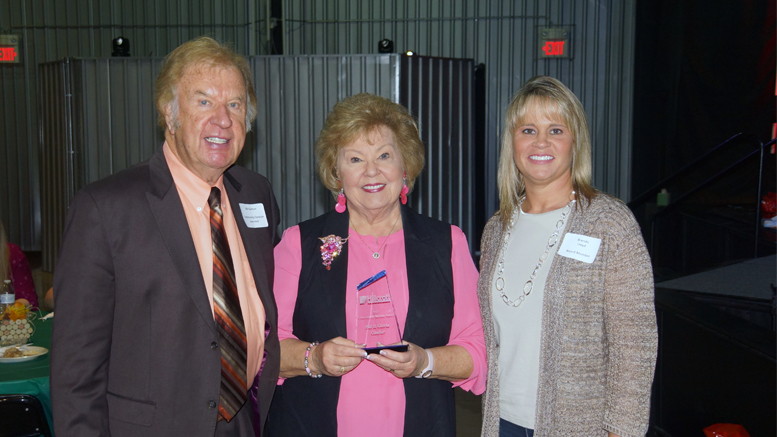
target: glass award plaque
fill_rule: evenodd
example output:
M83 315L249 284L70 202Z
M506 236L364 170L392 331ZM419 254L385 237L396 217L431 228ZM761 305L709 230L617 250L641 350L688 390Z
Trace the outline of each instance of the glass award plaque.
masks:
M388 349L403 352L407 351L408 346L401 343L401 336L392 299L387 273L384 270L362 282L357 287L357 308L356 343L362 345L368 353L377 353L381 350Z

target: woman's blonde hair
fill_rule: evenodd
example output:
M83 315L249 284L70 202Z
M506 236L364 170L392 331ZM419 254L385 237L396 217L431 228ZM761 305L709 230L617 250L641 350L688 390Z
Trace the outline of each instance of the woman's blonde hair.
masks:
M499 213L503 222L507 225L514 210L518 207L520 200L526 193L523 178L515 163L514 156L513 140L516 127L522 125L529 110L540 111L536 115L552 120L561 121L570 131L573 141L572 154L572 182L578 198L577 207L581 208L597 195L597 191L592 185L591 144L587 118L581 103L574 94L562 82L547 76L540 76L530 79L514 96L506 111L498 171L498 185L500 201Z
M244 57L234 52L229 45L222 44L211 38L202 36L189 41L178 47L166 56L164 63L156 79L154 98L158 114L158 124L162 129L166 128L165 109L168 104L172 104L172 114L174 122L178 124L178 99L177 90L180 81L187 72L188 68L192 66L218 68L234 68L242 75L246 89L247 106L246 115L246 131L251 131L251 125L257 114L257 100L248 63Z
M0 220L0 287L2 287L3 281L7 279L11 279L10 274L11 269L10 264L10 253L9 248L7 243L7 239L2 220Z
M360 93L338 102L328 116L316 142L315 151L318 162L318 174L324 186L336 195L341 187L336 168L340 149L354 142L362 136L382 127L386 127L392 131L403 162L407 186L411 191L417 177L423 168L425 154L423 144L419 136L418 128L410 112L404 107L386 98L366 93Z

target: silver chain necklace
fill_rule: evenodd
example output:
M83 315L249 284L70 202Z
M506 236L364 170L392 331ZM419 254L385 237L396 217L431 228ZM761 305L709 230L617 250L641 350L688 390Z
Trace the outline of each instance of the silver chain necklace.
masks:
M561 230L563 229L567 216L571 212L572 205L575 201L575 191L572 191L572 199L563 207L561 217L556 224L556 228L549 238L547 246L543 254L539 256L539 261L535 267L528 280L523 287L523 294L518 297L516 301L511 300L505 293L505 281L503 276L505 264L505 255L510 237L515 225L515 222L525 198L520 199L518 207L513 212L511 217L510 224L505 234L501 249L501 256L497 268L497 278L495 282L495 286L505 304L514 307L518 307L533 290L534 281L544 262L548 258L550 250L557 244Z
M392 234L395 227L398 221L401 216L401 213L395 221L392 227L382 245L375 251L373 253L372 257L375 259L379 259L381 255L380 252L381 249L384 248L388 240L388 237ZM358 229L356 229L352 221L351 225L356 232L357 236L368 249L372 250L368 244L362 239Z

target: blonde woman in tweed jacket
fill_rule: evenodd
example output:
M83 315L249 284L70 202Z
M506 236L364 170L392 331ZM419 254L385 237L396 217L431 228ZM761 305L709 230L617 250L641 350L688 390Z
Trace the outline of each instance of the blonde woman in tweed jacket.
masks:
M579 101L567 87L551 77L536 77L527 82L513 99L507 111L499 168L500 209L487 224L482 241L481 274L478 289L488 354L488 381L483 403L483 436L542 436L629 437L644 436L647 431L651 388L657 351L657 336L651 264L640 231L629 209L617 199L596 191L591 185L591 143L585 113Z

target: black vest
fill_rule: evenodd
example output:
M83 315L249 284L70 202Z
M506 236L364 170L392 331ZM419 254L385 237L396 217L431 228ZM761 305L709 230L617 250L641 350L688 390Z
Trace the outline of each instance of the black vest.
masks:
M452 243L450 225L418 215L408 207L402 206L402 216L409 291L409 303L403 339L425 348L443 346L448 343L454 314L454 299L451 260ZM302 260L298 294L293 317L293 334L304 341L325 341L338 336L347 338L345 306L348 257L348 243L344 245L341 254L331 263L331 271L322 266L319 237L332 234L343 237L348 235L348 213L330 212L300 224ZM267 426L269 436L337 436L337 409L340 385L340 377L310 378L306 376L299 376L287 380L276 389L268 419ZM408 378L403 380L406 397L404 436L455 436L454 394L450 382L440 380ZM381 393L372 393L377 400ZM364 272L366 277L376 272Z

